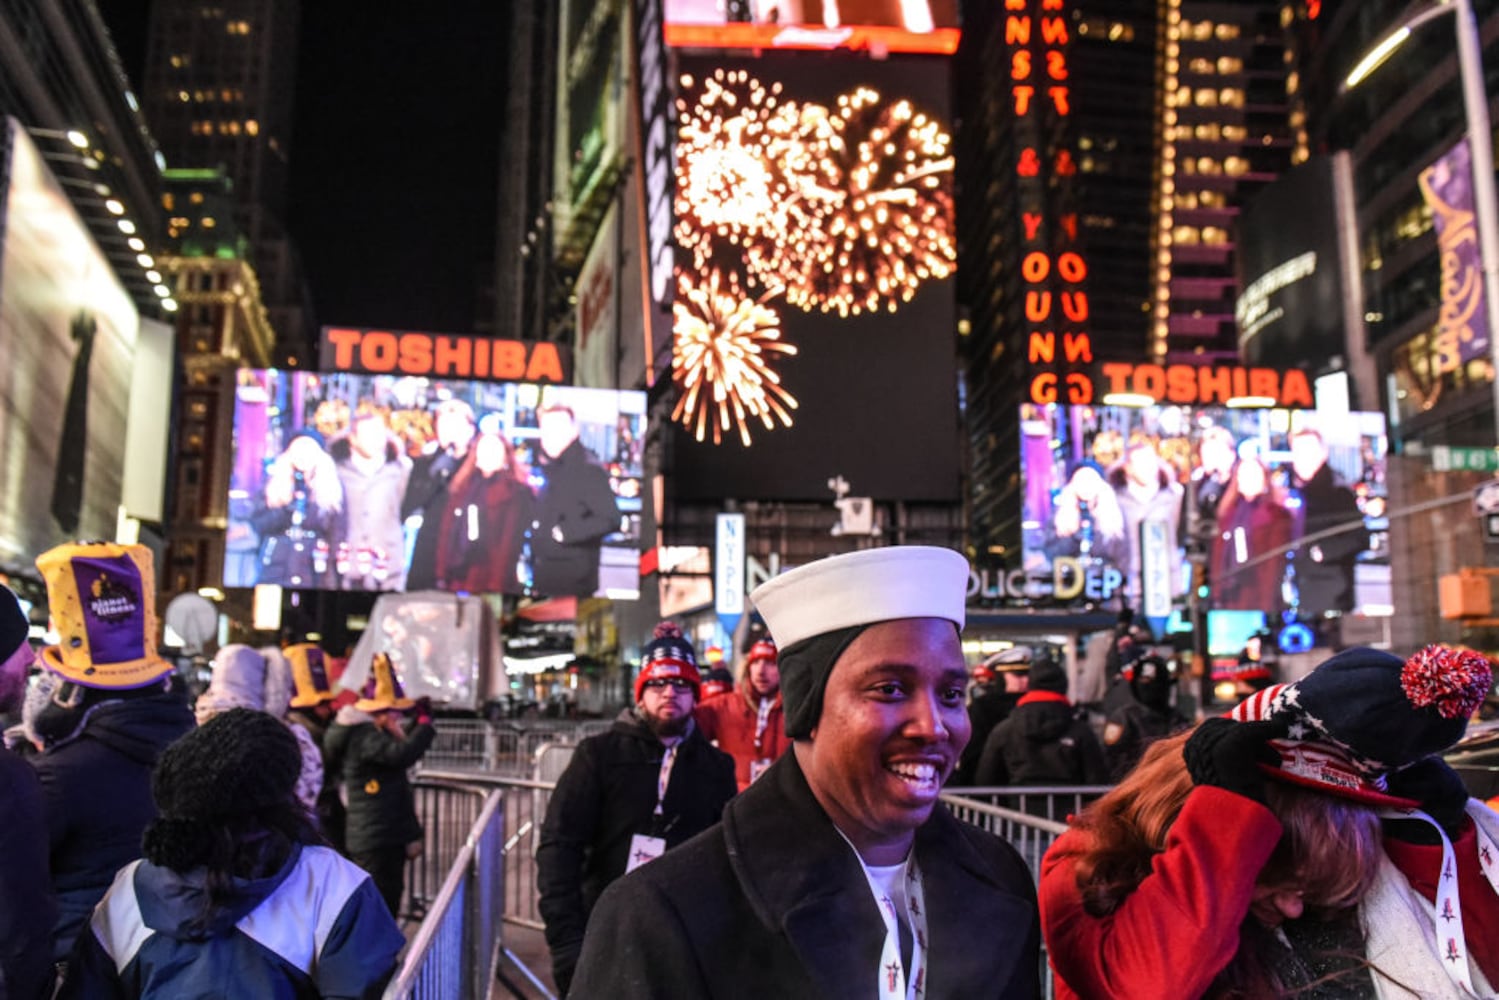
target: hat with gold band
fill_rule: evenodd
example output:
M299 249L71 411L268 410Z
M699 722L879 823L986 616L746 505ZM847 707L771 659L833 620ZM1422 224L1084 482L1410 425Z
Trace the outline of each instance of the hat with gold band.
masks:
M64 544L51 549L35 561L45 580L54 627L60 637L59 645L43 648L41 657L45 667L84 687L119 690L143 687L157 681L173 669L155 650L157 623L154 605L154 572L151 551L144 546L95 542Z

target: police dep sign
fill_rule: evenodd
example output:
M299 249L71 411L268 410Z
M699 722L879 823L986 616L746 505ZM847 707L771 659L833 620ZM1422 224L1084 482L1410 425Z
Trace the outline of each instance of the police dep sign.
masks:
M1124 582L1122 572L1112 565L1070 557L1058 557L1053 560L1051 575L1030 573L1023 569L1005 571L985 569L970 565L967 603L972 604L1000 601L1050 600L1061 603L1076 601L1103 602L1117 596Z

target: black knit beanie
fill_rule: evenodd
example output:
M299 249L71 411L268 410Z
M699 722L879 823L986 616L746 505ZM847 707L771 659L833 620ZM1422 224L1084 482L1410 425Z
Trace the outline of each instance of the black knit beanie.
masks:
M197 866L209 855L215 833L228 822L293 800L302 762L300 746L286 724L263 712L234 708L215 717L166 748L153 771L152 792L161 816L146 829L143 846L147 860L179 872Z
M780 651L779 656L780 685L786 734L790 739L804 739L810 736L821 715L824 693L832 668L849 645L869 626L857 625L820 634L804 640Z
M1038 649L1029 667L1027 691L1041 691L1064 695L1068 694L1068 683L1066 674L1062 666L1050 652L1043 649Z

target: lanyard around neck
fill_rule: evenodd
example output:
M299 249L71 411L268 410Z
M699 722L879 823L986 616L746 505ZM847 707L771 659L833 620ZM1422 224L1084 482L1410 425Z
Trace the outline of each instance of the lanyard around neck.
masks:
M913 852L906 860L899 876L903 881L903 913L898 907L898 903L873 876L868 865L859 859L886 930L877 976L878 980L876 996L884 1000L917 1000L925 994L927 938L927 917L922 880ZM903 963L901 951L900 925L902 918L911 935L911 958L909 968Z
M768 724L768 718L773 698L761 698L757 710L757 718L754 739L754 746L757 754L761 752L763 737Z
M658 799L654 809L654 816L661 816L663 812L664 799L669 783L678 747L674 744L666 747L662 760L658 777Z

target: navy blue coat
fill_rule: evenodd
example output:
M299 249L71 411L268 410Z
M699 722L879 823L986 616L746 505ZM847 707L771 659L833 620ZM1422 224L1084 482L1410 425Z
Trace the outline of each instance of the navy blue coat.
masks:
M51 938L56 919L56 904L51 887L48 868L48 843L43 812L42 790L35 772L23 759L5 749L0 749L0 840L0 998L7 1000L38 1000L52 979Z
M194 718L179 694L163 693L98 704L91 709L80 732L31 760L41 781L49 840L51 873L59 910L52 954L60 960L68 954L78 933L122 866L139 857L143 830L158 815L150 788L151 772L162 750L194 727Z

